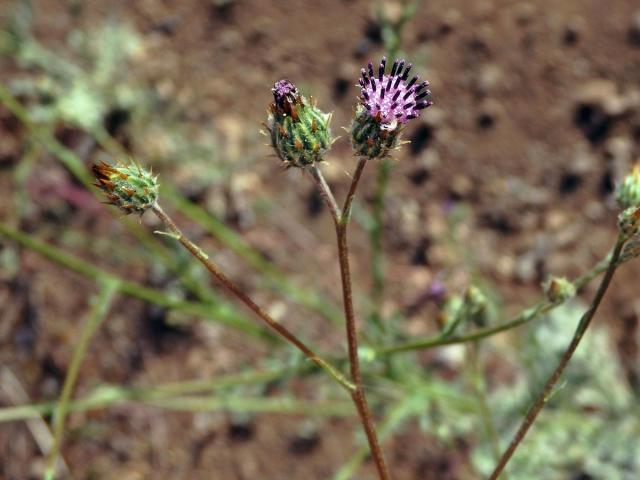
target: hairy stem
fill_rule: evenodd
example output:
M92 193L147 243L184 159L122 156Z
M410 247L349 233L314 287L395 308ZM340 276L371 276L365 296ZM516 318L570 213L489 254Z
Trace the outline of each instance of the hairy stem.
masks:
M355 386L348 382L341 373L313 351L295 335L274 319L251 299L243 290L227 277L209 257L195 244L188 239L157 202L151 209L170 231L168 235L179 241L223 286L243 303L271 329L302 352L307 358L324 370L341 385L351 393L355 391Z
M114 294L117 290L114 283L105 283L97 297L89 315L84 322L78 343L74 351L69 368L66 375L61 393L53 418L54 443L49 454L48 467L44 474L44 480L54 479L59 453L63 440L65 421L69 403L83 361L89 344L95 332L106 315Z
M314 165L311 171L328 205L333 217L336 231L341 278L350 369L351 379L355 387L351 394L359 414L380 479L387 480L391 479L377 435L372 416L366 398L362 382L358 352L358 340L356 322L353 301L347 234L352 203L367 160L360 159L352 180L342 211L338 208L333 195L324 179L320 170Z
M582 316L572 339L567 349L562 356L558 365L546 382L542 391L538 396L526 415L514 437L506 450L502 455L489 480L496 480L504 469L506 465L536 419L538 415L548 401L556 384L567 366L591 322L608 288L619 263L619 258L626 239L619 236L610 258L606 272L587 311Z

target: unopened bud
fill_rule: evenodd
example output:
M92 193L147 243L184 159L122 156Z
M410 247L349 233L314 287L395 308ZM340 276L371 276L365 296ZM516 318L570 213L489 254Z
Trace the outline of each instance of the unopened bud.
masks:
M112 165L102 162L92 167L96 180L94 184L105 193L109 203L118 207L127 214L135 212L142 214L156 202L158 195L158 185L157 178L137 165Z
M465 294L464 299L464 308L470 320L479 326L483 326L487 324L488 320L488 309L489 303L484 293L478 288L472 285L469 288Z
M637 234L640 230L640 207L630 207L621 212L618 218L618 223L619 229L622 235L626 240Z
M304 167L323 160L325 154L332 142L329 127L331 115L323 112L311 101L302 96L294 84L287 80L279 80L273 87L274 102L269 106L269 114L266 126L269 131L272 146L280 159L289 167Z
M576 289L572 282L563 277L551 277L541 285L548 301L555 304L564 302L576 295Z
M616 189L616 199L621 208L624 209L631 207L636 207L640 206L640 163L635 165L631 173L626 176Z

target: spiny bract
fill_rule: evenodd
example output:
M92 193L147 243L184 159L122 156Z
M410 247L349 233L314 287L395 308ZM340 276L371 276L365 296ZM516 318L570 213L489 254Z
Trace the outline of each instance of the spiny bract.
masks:
M158 195L158 185L157 178L137 165L110 165L104 162L100 162L92 167L96 180L94 185L104 191L109 203L118 207L127 214L135 212L141 214L156 203Z
M284 79L275 83L273 89L274 101L269 107L269 115L267 125L272 145L278 156L287 166L304 167L323 160L324 155L332 143L329 127L331 115L323 112L317 108L313 101L309 101L301 95L295 85L289 81Z

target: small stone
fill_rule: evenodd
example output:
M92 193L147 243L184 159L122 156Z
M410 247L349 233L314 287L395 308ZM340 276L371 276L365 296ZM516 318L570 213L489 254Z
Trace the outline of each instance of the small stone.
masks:
M314 422L306 421L299 427L296 435L290 440L289 449L293 454L300 455L304 455L312 453L318 446L320 442L317 425Z
M588 82L580 88L577 92L576 98L577 102L583 105L590 105L600 107L605 114L612 116L617 116L623 113L627 102L624 101L624 97L620 95L618 88L613 81L605 79L597 79Z
M592 144L596 144L605 139L611 128L613 121L624 113L628 106L626 98L621 96L615 83L605 79L597 79L589 82L579 89L576 96L576 108L574 114L574 122Z
M536 10L534 4L527 2L521 2L515 6L514 11L514 17L517 23L522 26L529 24L533 18Z
M488 94L498 89L503 82L504 76L502 69L496 64L492 63L483 66L480 71L478 76L477 83L475 86L479 94Z
M452 178L450 185L450 191L452 195L455 199L464 199L469 197L472 193L474 188L474 184L472 180L467 176L462 174L457 174Z
M460 22L462 18L460 11L455 9L448 9L444 14L439 24L438 29L439 34L444 35L449 33L453 31L457 26Z
M631 22L628 33L628 38L630 43L636 47L640 47L640 11L637 11L633 16Z
M492 128L503 115L504 109L500 102L492 98L484 101L481 106L479 114L476 120L479 128L486 129Z
M580 16L573 16L567 23L563 36L563 40L564 44L569 45L575 45L579 40L581 36L586 29L586 22L584 18Z
M514 272L514 279L521 283L530 283L534 281L536 277L536 256L530 253L527 253L517 258L515 265Z

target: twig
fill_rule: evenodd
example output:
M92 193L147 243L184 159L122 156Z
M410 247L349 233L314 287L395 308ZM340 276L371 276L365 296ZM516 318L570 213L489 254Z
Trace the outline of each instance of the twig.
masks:
M151 209L156 216L162 221L169 230L169 234L180 242L222 285L242 302L277 334L300 350L306 357L325 371L350 393L355 391L355 386L348 381L341 373L313 351L295 335L274 319L251 299L242 289L229 279L208 256L203 252L201 248L189 240L160 206L157 202Z
M483 328L467 334L452 336L442 334L395 345L378 347L373 349L375 355L390 355L403 352L428 349L443 346L465 343L478 340L507 331L525 324L556 308L565 302L557 302L553 303L548 300L540 300L538 303L522 311L511 320L495 326ZM573 284L578 292L597 276L607 270L612 253L610 252L605 259L599 262L589 271L575 280Z
M355 387L351 394L357 409L368 440L369 446L381 480L387 480L391 478L380 446L370 410L366 398L362 382L358 352L358 342L355 315L353 304L347 235L351 206L367 160L362 157L359 162L353 177L343 208L341 212L319 168L314 164L311 168L311 172L327 203L333 217L336 231L343 297L351 379Z
M489 479L496 480L499 476L543 408L549 399L555 386L573 355L591 322L608 288L619 263L618 262L623 247L626 240L623 236L619 235L612 253L604 276L588 309L582 316L572 339L567 349L561 358L558 365L545 384L543 389L529 410L514 437L506 450L503 454Z

